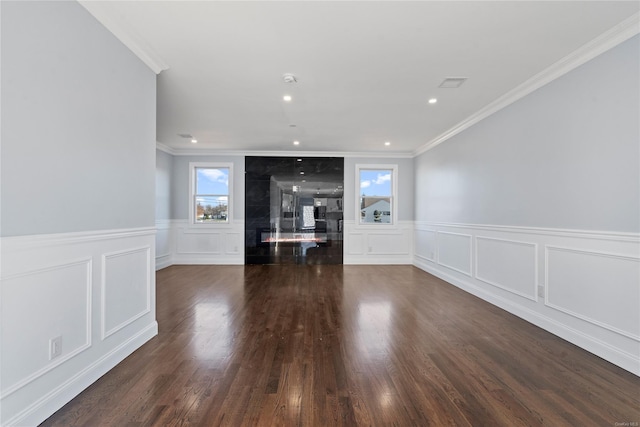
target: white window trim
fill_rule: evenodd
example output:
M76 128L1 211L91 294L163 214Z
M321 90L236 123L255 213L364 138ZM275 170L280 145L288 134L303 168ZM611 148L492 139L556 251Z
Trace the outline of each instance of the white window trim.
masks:
M189 191L188 195L189 211L189 218L188 222L190 227L199 228L229 228L233 222L233 206L234 202L233 183L234 179L233 170L233 163L213 162L189 162ZM196 178L196 168L229 168L229 185L228 189L229 193L228 198L228 217L226 222L212 223L199 223L195 222L194 202Z
M365 229L374 229L397 228L398 224L398 164L355 164L355 222L356 228ZM361 213L360 202L361 193L360 184L360 170L371 170L374 169L386 169L392 171L392 206L391 223L376 223L362 224L360 220L360 211Z

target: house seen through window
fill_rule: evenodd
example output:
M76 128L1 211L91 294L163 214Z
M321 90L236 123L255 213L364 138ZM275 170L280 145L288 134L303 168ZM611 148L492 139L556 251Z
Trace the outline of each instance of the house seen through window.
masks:
M394 173L393 169L368 169L360 168L359 172L360 216L360 224L389 224L394 222L393 201L393 186Z
M229 218L229 176L230 168L226 167L194 167L194 177L193 212L195 223L213 223L228 222Z

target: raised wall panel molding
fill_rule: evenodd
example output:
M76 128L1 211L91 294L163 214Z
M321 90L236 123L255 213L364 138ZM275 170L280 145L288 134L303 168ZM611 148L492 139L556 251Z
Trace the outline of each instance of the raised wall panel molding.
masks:
M25 336L15 329L29 325L30 329L49 324L51 311L62 311L65 307L49 305L54 293L65 295L73 285L84 290L84 298L72 295L74 306L81 300L84 305L82 316L74 320L78 324L83 325L84 342L80 342L70 351L65 349L69 344L63 340L63 352L60 357L48 361L41 357L16 358L3 356L2 373L3 380L0 401L29 384L91 347L92 311L92 258L84 258L3 277L1 290L3 305L2 315L3 335L3 353L13 348L23 348L33 341L23 342ZM48 338L40 328L37 333L41 342L46 345ZM23 377L12 381L12 376L25 369L33 371L25 373ZM69 331L60 329L54 334L59 335ZM41 299L33 302L33 295L40 295ZM40 346L40 354L44 355L45 346ZM34 304L39 302L34 312ZM38 351L34 347L29 351ZM24 316L22 320L16 316Z
M399 221L393 226L376 227L375 225L365 226L359 226L355 220L344 220L344 257L343 261L344 265L355 264L411 264L413 256L413 235L414 225L413 221Z
M449 232L437 231L437 255L436 259L437 264L458 272L468 276L472 275L471 269L472 267L472 235L468 234ZM468 253L457 254L461 248ZM462 244L463 240L467 242Z
M616 26L607 31L524 82L487 105L483 108L414 151L415 157L431 149L518 100L585 63L590 60L634 36L640 32L640 13L636 13Z
M366 237L364 233L355 233L351 232L343 234L343 238L348 239L348 244L345 242L344 248L348 248L346 255L365 255L365 239Z
M525 227L416 221L413 264L467 291L571 342L635 374L640 376L640 315L637 309L637 302L640 298L640 233L630 233ZM450 268L449 257L458 260L452 267L459 267L467 258L469 245L461 243L448 248L449 253L438 253L439 264L427 259L433 232L437 233L439 251L443 245L442 237L454 235L473 236L473 276L458 274ZM536 292L541 285L544 291L544 299L540 300Z
M628 371L640 376L640 355L626 351L604 340L586 332L579 330L527 306L496 294L485 289L460 276L455 276L435 265L416 260L413 265L451 284L515 315L599 356Z
M640 313L637 308L640 300L640 258L618 254L547 245L545 249L545 278L547 299L544 305L640 342ZM561 261L556 258L564 256L565 260ZM582 290L589 289L588 293Z
M32 426L40 423L71 400L149 340L158 334L158 326L155 321L142 330L123 342L103 356L62 383L58 384L52 391L37 399L29 398L30 404L4 423L8 426Z
M225 254L230 255L237 255L242 253L241 248L244 243L243 239L244 233L236 232L226 232L225 235Z
M437 250L437 234L436 230L425 228L416 227L414 237L415 245L414 252L416 256L431 262L436 262ZM420 252L424 249L424 253Z
M1 423L5 425L37 425L157 333L155 318L155 277L151 264L155 254L156 227L144 227L2 238L2 284L0 290L3 306L1 311L3 334L1 374L2 386L0 401L3 411ZM104 297L104 276L107 286L115 286L126 301L134 301L130 306ZM50 340L62 336L62 355L49 359ZM102 318L107 320L105 329L101 324ZM103 341L103 333L110 336Z
M151 311L151 249L148 245L144 247L127 249L104 254L102 258L101 303L101 331L103 340L130 325ZM116 295L122 295L123 299L110 301L110 286L117 289ZM137 296L140 307L132 306ZM121 271L113 272L120 267ZM115 280L109 277L115 275ZM116 313L111 313L112 309Z
M537 302L538 272L538 260L537 256L538 248L537 243L524 242L515 240L482 236L476 236L475 255L475 277L483 282L531 300ZM482 241L494 246L487 249L487 253L483 255L482 250ZM506 246L502 251L496 245L511 246L507 251ZM483 277L480 270L484 270L484 275L493 275L493 278ZM493 263L485 268L484 262ZM514 286L510 283L518 283L520 286ZM529 249L529 253L522 253Z
M159 230L156 236L157 247L163 250L162 254L156 256L156 270L168 267L174 264L188 264L235 265L244 264L244 220L234 220L227 224L201 227L191 224L187 219L163 220L157 224L158 228L165 225L169 228L163 233Z

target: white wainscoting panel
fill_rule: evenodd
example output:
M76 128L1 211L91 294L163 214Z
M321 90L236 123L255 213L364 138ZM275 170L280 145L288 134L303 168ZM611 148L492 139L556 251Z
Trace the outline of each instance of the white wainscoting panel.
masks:
M640 259L636 257L624 256L609 253L586 251L560 247L546 246L546 287L547 301L545 305L640 341Z
M197 255L201 254L212 255L220 255L221 251L220 246L222 242L222 233L216 232L212 232L207 230L197 231L186 230L182 229L181 232L177 234L177 253L182 254L188 254Z
M156 257L156 270L175 264L219 264L236 265L244 263L244 221L235 220L228 224L217 226L206 225L202 226L188 224L188 220L157 221L156 226L158 230L168 228L166 254L160 257Z
M513 240L501 239L483 236L476 236L476 278L484 282L537 302L538 270L537 255L538 249L535 243L522 242Z
M174 236L171 221L169 220L156 220L156 257L155 261L156 265L156 270L169 266L172 262L173 250L174 245L173 236Z
M361 256L365 254L365 242L366 234L359 232L351 232L343 234L345 252L344 256L351 255L359 255Z
M640 312L638 308L640 300L640 233L593 232L577 230L506 226L440 223L416 221L414 265L573 343L635 374L640 376ZM437 262L430 261L429 256L435 253Z
M451 232L437 231L437 243L438 247L437 254L437 264L467 275L471 277L472 251L472 236L468 234L455 233Z
M150 312L151 307L150 246L103 255L103 275L101 292L102 300L102 340L122 329L144 315Z
M0 373L2 380L0 394L0 425L37 425L61 407L140 346L157 334L157 324L155 320L155 278L152 261L155 257L155 227L121 230L107 230L49 235L8 237L0 239L2 266L0 279L2 358ZM50 358L50 340L61 337L61 355ZM113 334L106 340L102 340L104 331Z
M437 246L437 235L436 231L427 229L416 229L414 239L415 239L414 250L415 256L431 262L436 262Z
M238 232L225 232L225 243L226 247L225 254L228 255L232 255L237 257L238 255L242 256L244 249L244 240L243 242L244 233Z
M2 397L7 396L19 388L26 385L87 348L91 345L91 280L92 260L88 258L3 278L2 287L2 360L0 374L2 378ZM54 359L49 359L49 339L59 336L63 338L61 355ZM25 326L30 329L30 339L25 339Z
M413 255L413 221L402 221L393 226L384 225L380 226L375 225L357 226L354 220L344 222L344 229L343 233L344 245L343 264L411 264Z

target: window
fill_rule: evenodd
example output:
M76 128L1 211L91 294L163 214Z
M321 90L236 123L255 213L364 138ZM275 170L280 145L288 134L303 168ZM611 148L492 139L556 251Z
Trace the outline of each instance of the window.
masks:
M231 189L232 165L228 164L198 163L190 163L190 194L191 198L190 203L190 220L192 224L212 224L229 223L231 216L231 202L230 198L232 193Z
M357 193L358 195L356 212L359 213L358 223L361 225L376 224L385 224L390 225L396 223L397 207L396 195L397 193L397 165L356 165Z

